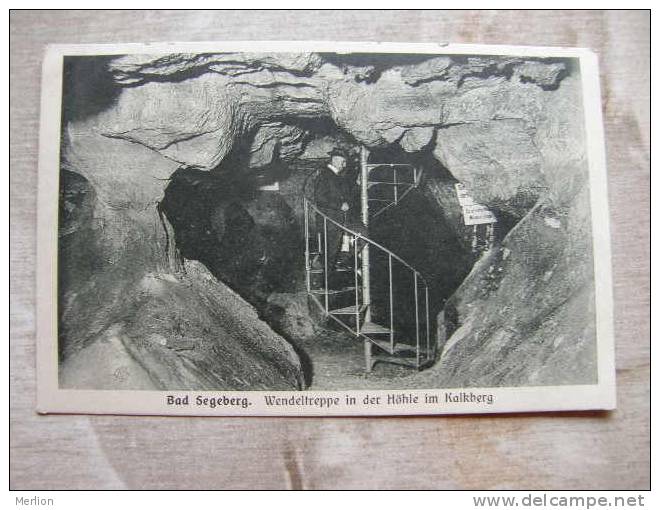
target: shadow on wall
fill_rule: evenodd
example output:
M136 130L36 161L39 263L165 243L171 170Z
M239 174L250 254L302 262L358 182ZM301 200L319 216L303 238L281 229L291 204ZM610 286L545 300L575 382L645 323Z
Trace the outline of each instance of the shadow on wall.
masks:
M116 55L100 56L64 56L63 68L62 128L70 122L84 120L112 107L116 102L121 92L121 87L117 85L108 69L108 64L117 57Z

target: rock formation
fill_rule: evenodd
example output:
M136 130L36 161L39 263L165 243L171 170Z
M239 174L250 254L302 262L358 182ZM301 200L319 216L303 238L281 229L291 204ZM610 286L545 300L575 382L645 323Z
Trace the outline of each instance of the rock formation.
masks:
M433 157L445 174L430 173L422 192L441 209L459 240L468 235L452 190L453 183L462 182L477 200L501 217L499 247L481 258L440 315L441 337L449 335L441 361L428 374L444 385L544 384L594 381L593 279L585 149L580 97L580 73L573 61L507 57L447 56L374 58L367 55L229 54L120 56L103 63L101 78L110 81L116 96L107 106L82 118L69 118L63 129L62 168L86 178L95 197L93 219L95 265L89 280L61 294L63 355L69 365L93 345L123 349L146 366L150 384L242 387L297 387L301 378L299 361L283 337L262 333L258 349L238 330L226 330L208 300L226 291L220 282L196 288L202 269L188 273L169 217L159 205L177 168L209 173L223 182L246 182L276 170L277 162L322 158L334 144L350 139L373 150L397 145L412 156ZM204 339L196 360L157 354L176 340L172 323L159 327L156 302L164 315L184 316L183 292L200 301L195 321L182 328ZM199 230L202 236L225 235L227 207L239 204L259 227L257 237L281 232L281 219L263 220L264 211L250 198L230 201L219 192L213 228ZM155 351L145 351L121 302L127 295L154 321L148 322ZM305 175L292 177L283 195L299 222L301 205L294 201ZM258 302L294 303L299 317L299 300L281 295L288 289L269 288ZM199 370L225 363L239 367L231 373L218 369L216 379L206 381ZM187 373L176 382L161 379L159 365L178 366L174 373ZM64 323L81 313L90 323L79 332ZM312 126L321 118L335 133L319 132ZM294 281L298 270L284 263L283 275ZM236 345L218 354L218 347L228 342ZM267 243L266 259L278 249ZM255 374L250 365L267 367ZM101 325L117 325L111 331Z

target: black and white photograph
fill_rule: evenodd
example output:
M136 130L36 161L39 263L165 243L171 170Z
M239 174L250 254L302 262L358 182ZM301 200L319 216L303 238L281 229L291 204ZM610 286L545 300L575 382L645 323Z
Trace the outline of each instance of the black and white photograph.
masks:
M596 57L585 49L337 43L196 44L50 47L44 64L41 131L39 253L40 259L39 411L44 412L116 412L158 414L420 414L614 408L614 375L606 179Z

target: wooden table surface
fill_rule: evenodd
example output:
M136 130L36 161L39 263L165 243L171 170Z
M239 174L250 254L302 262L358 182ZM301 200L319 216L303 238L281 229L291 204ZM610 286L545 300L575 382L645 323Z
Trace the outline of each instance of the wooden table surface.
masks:
M529 12L419 11L191 12L187 11L141 12L63 12L13 11L10 16L10 143L11 295L10 486L15 489L90 488L428 488L644 489L650 486L650 109L650 15L646 12ZM610 413L568 413L458 417L380 418L185 418L97 416L38 416L35 411L35 226L41 59L45 43L70 43L285 39L470 43L591 47L600 57L609 177L617 355L618 409Z

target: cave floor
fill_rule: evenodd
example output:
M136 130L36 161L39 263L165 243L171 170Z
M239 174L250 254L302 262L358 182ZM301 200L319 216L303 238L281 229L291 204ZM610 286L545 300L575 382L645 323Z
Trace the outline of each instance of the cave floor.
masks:
M301 342L301 346L311 359L312 371L312 379L311 384L307 389L313 391L361 389L390 389L423 387L424 372L419 372L410 368L383 362L376 363L369 374L365 373L364 346L362 341L343 331L334 331L330 329L324 329L317 335Z

